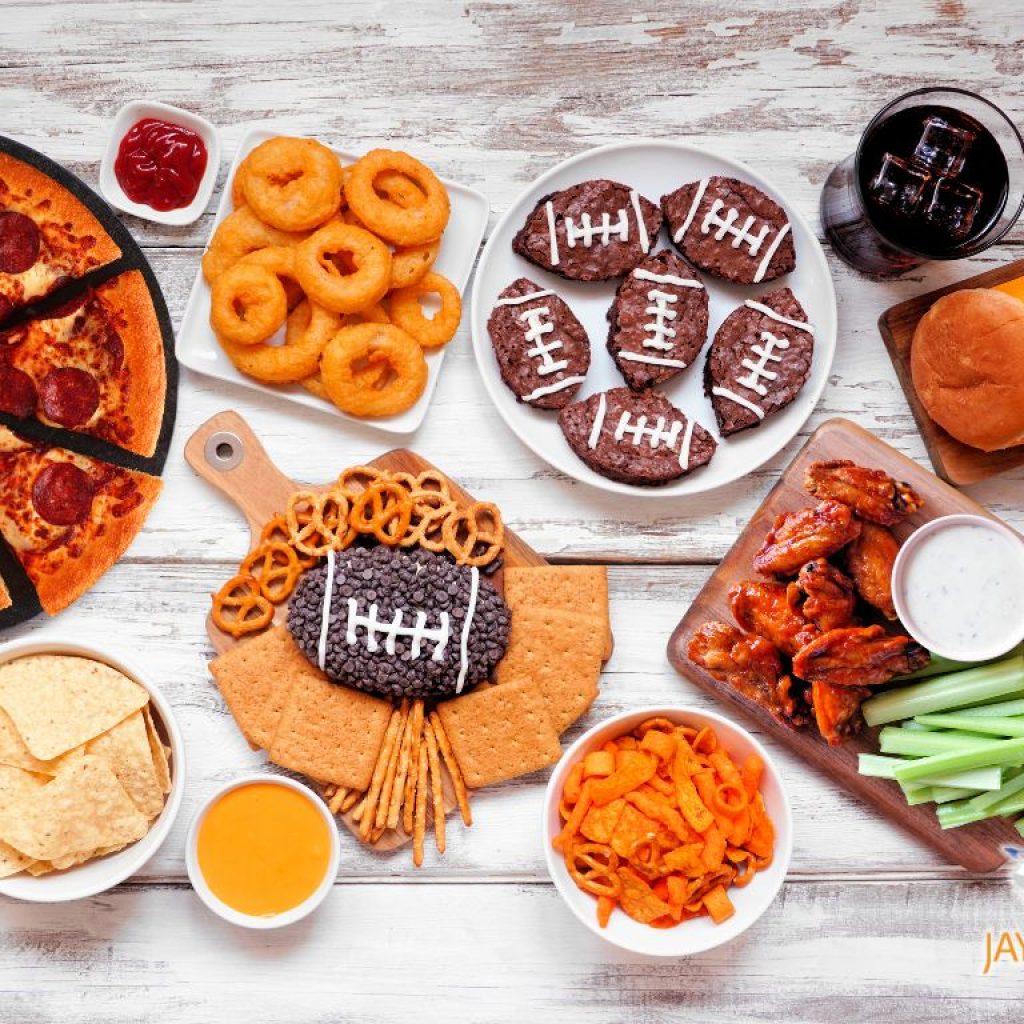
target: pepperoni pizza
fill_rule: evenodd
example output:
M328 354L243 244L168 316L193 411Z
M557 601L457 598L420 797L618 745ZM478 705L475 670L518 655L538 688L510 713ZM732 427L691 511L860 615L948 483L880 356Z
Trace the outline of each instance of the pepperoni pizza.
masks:
M166 383L165 365L159 321L143 275L138 271L129 271L40 317L0 334L0 411L22 418L34 416L48 425L93 435L140 455L149 456L154 452L162 424Z
M3 579L0 576L0 612L10 607L12 603L9 592Z
M79 597L120 558L143 523L161 488L160 479L56 447L25 440L6 428L0 427L0 532L36 590L43 610L54 615Z
M88 208L67 189L36 168L6 153L0 153L0 322L22 306L45 297L69 280L80 278L90 271L110 263L120 257L122 251Z

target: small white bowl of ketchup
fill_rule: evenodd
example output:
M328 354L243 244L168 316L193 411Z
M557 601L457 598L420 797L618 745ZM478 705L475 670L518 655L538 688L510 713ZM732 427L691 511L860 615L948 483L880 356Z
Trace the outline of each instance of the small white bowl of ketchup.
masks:
M177 107L153 101L133 101L122 107L115 118L100 169L100 189L106 200L117 209L150 221L175 226L187 225L198 219L208 206L217 177L220 161L220 143L216 128L207 120Z
M314 911L328 894L336 878L339 860L339 843L336 824L325 803L310 788L283 776L255 774L240 778L214 793L197 815L189 830L186 848L186 869L197 895L208 908L228 922L251 929L271 929L293 924Z

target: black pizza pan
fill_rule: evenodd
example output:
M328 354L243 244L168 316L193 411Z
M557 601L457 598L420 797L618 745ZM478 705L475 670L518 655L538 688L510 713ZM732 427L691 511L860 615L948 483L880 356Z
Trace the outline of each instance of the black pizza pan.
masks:
M148 261L130 232L101 197L73 173L38 151L7 137L0 136L0 151L34 167L66 189L88 208L119 247L122 255L115 261L61 287L44 299L20 309L3 324L4 330L40 316L84 291L97 286L125 272L136 270L142 274L152 301L161 332L166 378L165 403L161 428L153 456L137 455L97 438L45 425L34 419L24 419L0 412L0 424L30 440L56 446L121 467L157 476L162 474L168 455L176 418L179 371L174 351L174 333L163 293ZM12 606L0 613L0 632L40 614L41 608L32 586L18 561L0 540L0 574L10 592Z

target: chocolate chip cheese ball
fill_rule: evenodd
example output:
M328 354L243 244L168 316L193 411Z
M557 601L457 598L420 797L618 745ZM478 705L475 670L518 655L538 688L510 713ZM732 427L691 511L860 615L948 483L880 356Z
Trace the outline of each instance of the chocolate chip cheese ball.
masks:
M324 629L324 604L330 574L328 562L305 573L288 607L287 626L304 656L321 667L331 681L385 697L450 697L487 679L507 648L511 614L501 597L479 573L422 549L410 552L381 546L372 548L351 548L336 555L329 591L329 609Z

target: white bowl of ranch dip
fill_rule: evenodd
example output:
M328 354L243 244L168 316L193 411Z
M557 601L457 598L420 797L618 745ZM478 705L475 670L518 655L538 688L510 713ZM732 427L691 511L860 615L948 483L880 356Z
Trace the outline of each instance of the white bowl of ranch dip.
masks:
M1024 640L1024 539L999 521L981 516L962 514L937 518L920 527L903 545L893 567L892 584L893 599L898 616L910 635L934 654L957 661L984 661L1002 656Z

